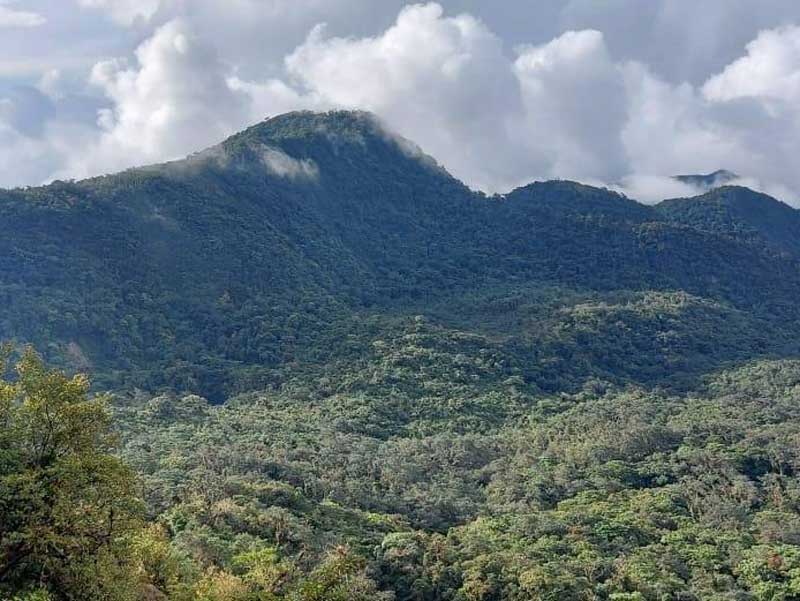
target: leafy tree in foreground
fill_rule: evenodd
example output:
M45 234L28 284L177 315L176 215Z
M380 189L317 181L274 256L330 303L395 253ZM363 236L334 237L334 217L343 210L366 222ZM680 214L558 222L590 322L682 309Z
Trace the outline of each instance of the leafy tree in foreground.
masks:
M82 375L70 377L59 371L47 369L36 352L26 350L16 366L16 378L0 378L0 601L150 601L171 599L177 601L295 601L376 600L386 598L367 575L365 560L345 547L335 547L321 562L301 570L275 548L253 541L232 558L229 565L202 564L174 546L164 525L143 523L144 504L138 496L135 473L113 453L117 443L105 397L88 398L89 381ZM0 374L7 374L11 347L0 347Z
M137 526L141 504L136 494L134 475L121 460L111 454L115 441L111 428L111 417L104 398L88 398L89 382L83 375L69 377L61 372L48 370L33 350L26 350L16 366L17 377L12 380L0 379L0 597L31 591L44 598L77 600L88 599L129 599L137 588L133 582L134 572L128 564L127 539ZM0 360L0 374L6 374L10 348L4 346Z

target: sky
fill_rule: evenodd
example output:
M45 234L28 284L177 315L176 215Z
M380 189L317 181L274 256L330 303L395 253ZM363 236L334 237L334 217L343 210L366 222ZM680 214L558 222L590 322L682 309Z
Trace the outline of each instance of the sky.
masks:
M446 0L417 4L393 0L0 0L0 187L16 187L113 172L133 166L174 159L201 150L264 118L292 110L362 109L374 112L390 129L410 139L472 188L501 194L535 180L570 179L617 189L645 203L698 192L669 176L728 169L742 176L739 182L800 207L800 3L796 0Z

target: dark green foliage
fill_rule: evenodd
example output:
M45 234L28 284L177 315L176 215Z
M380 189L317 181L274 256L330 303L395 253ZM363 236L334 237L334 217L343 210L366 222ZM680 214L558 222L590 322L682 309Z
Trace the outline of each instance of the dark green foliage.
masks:
M297 114L273 118L187 160L96 179L0 193L0 336L35 342L59 364L95 372L102 388L111 389L122 458L138 473L148 524L133 528L102 556L99 581L88 578L84 560L70 562L46 547L11 567L9 544L34 539L25 522L29 506L47 522L47 483L23 442L39 421L21 410L17 385L0 385L0 512L2 592L33 600L61 594L51 583L118 583L104 598L221 601L518 601L541 600L658 601L772 601L800 599L800 281L797 212L772 199L740 188L721 188L700 197L644 207L618 194L569 182L538 183L492 198L469 191L407 142L388 135L372 117L359 113ZM52 376L97 417L91 427L66 437L76 444L110 424L101 404L85 400L85 380ZM84 469L70 474L63 494L98 509ZM127 475L103 437L95 473ZM136 505L122 479L120 507ZM92 518L78 534L95 537Z
M800 215L795 209L766 195L741 187L726 186L712 191L700 197L689 199L676 199L664 201L655 208L672 222L704 231L725 235L738 240L765 247L773 251L791 255L796 258L800 255Z
M780 318L782 324L797 322L800 274L795 256L776 257L771 248L684 214L674 202L653 210L608 191L566 182L535 183L501 198L472 193L408 143L389 135L368 114L342 113L297 113L271 119L187 160L75 183L61 181L44 188L0 192L0 304L0 337L35 343L46 356L66 366L92 371L99 386L192 391L218 401L230 394L283 382L281 372L294 365L318 365L365 349L341 348L345 338L360 327L353 315L365 312L393 321L397 316L429 315L433 307L510 290L529 295L542 287L579 291L585 294L630 291L684 292L762 320ZM796 234L776 224L790 208L747 211L747 216L777 213L751 226L773 232L782 250ZM690 216L713 201L700 199L682 202ZM745 193L725 189L711 193L722 198Z

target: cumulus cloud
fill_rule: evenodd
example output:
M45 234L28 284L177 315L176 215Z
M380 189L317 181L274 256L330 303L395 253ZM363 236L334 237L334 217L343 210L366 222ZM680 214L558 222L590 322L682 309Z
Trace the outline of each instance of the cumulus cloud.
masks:
M786 192L800 188L800 178L787 163L775 168L774 144L797 145L800 127L789 123L795 107L789 103L769 112L763 105L731 107L729 102L707 93L714 79L704 87L668 82L639 61L615 61L602 31L568 31L545 44L518 47L516 57L509 57L494 34L482 23L469 16L446 16L438 3L409 7L401 12L395 24L380 35L361 39L328 37L320 27L286 60L289 73L315 105L366 108L379 114L393 129L414 140L468 184L490 191L503 191L533 179L568 178L617 186L633 197L647 202L697 192L673 181L670 176L677 173L709 172L722 168L758 175L759 189L781 190L790 201L796 197ZM785 86L785 76L773 78ZM751 56L759 45L755 43L749 49ZM752 138L771 132L760 141Z
M100 110L98 121L102 133L89 152L75 159L66 171L74 173L87 173L93 170L113 170L139 163L175 158L219 141L247 122L249 116L247 96L227 83L227 68L219 59L212 48L193 35L189 26L181 20L173 20L159 28L154 35L137 49L135 64L121 59L97 63L91 74L91 82L101 90L112 103L112 107Z
M0 29L17 28L32 28L41 26L46 23L46 18L40 14L35 12L14 9L6 5L6 3L0 2Z
M612 0L601 2L594 0L556 0L559 12L557 19L561 27L576 29L597 29L604 32L612 55L619 61L636 61L647 65L660 78L674 84L688 82L694 85L701 85L711 73L716 73L741 55L742 48L762 30L772 29L798 20L798 6L795 0L702 0ZM538 9L538 3L532 3L531 11Z
M318 98L313 98L303 93L280 79L271 79L261 82L248 81L234 75L227 78L227 83L231 90L243 94L249 99L250 111L249 121L254 122L279 114L304 109L312 110L328 108L329 104Z
M662 78L673 83L688 81L698 86L713 72L718 72L741 54L741 49L761 31L796 22L800 11L795 0L702 0L612 0L601 2L594 0L504 0L501 11L496 4L482 0L439 0L449 14L470 13L480 19L511 48L521 44L542 45L568 30L603 30L612 56L619 61L635 60L647 64ZM364 37L384 28L410 0L213 0L78 0L85 5L103 9L119 22L136 25L145 20L157 25L179 16L190 20L202 35L213 37L221 53L232 60L249 76L278 64L283 55L291 51L315 24L326 21L332 35L339 37Z
M60 165L60 158L53 150L50 144L22 134L4 121L0 119L0 148L13 148L13 152L0 151L0 176L6 186L19 186L39 181L48 170L56 168Z
M720 168L736 170L747 157L728 130L716 117L712 107L703 101L696 88L687 83L673 86L657 78L644 65L629 62L624 68L627 95L628 117L620 132L629 160L628 170L633 173L672 175L678 173L699 173L710 172Z
M670 176L641 174L624 176L619 183L611 185L610 188L646 204L655 204L665 199L691 197L705 192L698 187L684 183Z
M769 6L736 0L710 0L701 5L687 0L593 2L589 0L554 0L546 5L510 2L508 11L495 11L478 0L454 0L406 6L403 0L376 3L359 0L78 0L83 6L102 10L145 40L126 58L99 61L91 71L92 101L84 104L100 110L91 128L74 109L77 96L64 93L66 79L59 70L35 82L43 98L0 92L0 123L7 145L0 152L0 162L13 172L14 156L36 157L57 176L79 176L178 157L203 148L264 117L296 109L354 108L373 111L389 129L415 142L473 188L502 192L535 179L568 178L611 186L645 202L694 192L668 176L678 173L706 173L723 167L744 175L752 186L798 202L800 175L793 163L800 141L800 28L786 23L800 18L800 9L794 1L769 0ZM305 168L272 156L273 171L289 178L310 173ZM73 151L62 162L62 135L78 130ZM0 167L0 183L19 182L18 174L7 178Z
M0 116L0 179L7 188L41 183L52 179L52 175L62 169L74 153L76 148L86 148L94 138L94 130L77 123L60 123L56 121L41 124L36 128L41 132L21 131L5 120L5 116Z
M468 179L480 187L493 188L514 177L524 163L510 140L511 123L521 115L522 108L517 82L499 39L479 21L468 15L445 17L439 4L409 6L401 11L395 23L380 35L359 39L327 37L323 27L315 27L305 42L286 59L289 75L319 104L370 110L381 116L388 126L420 144L428 153L448 159L448 168L457 176Z
M545 45L534 47L523 47L514 65L514 71L521 85L521 95L525 109L524 127L514 129L525 132L527 139L536 141L536 152L551 159L546 172L537 174L562 177L615 179L625 173L625 154L619 134L626 120L626 93L621 72L611 59L602 33L598 31L568 31Z
M796 168L796 157L800 151L800 27L792 26L765 31L749 44L745 54L707 81L702 88L703 100L710 105L717 120L739 147L741 151L740 157L747 157L746 165L733 165L733 170L756 178L764 191L784 190L791 191L790 201L797 202L800 189L800 175Z
M758 99L763 102L781 101L796 102L800 97L800 27L793 26L763 32L747 46L747 54L730 64L720 73L709 79L703 87L704 96L711 101L728 101L746 98Z

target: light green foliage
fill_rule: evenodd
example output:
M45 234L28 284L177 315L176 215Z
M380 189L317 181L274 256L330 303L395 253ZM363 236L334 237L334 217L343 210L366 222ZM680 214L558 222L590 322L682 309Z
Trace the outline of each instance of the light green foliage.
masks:
M677 393L596 383L573 395L523 394L490 372L452 387L453 395L475 396L496 388L501 420L484 422L475 432L463 426L481 405L463 406L457 419L440 419L448 396L446 386L429 400L417 390L405 406L403 392L417 389L418 370L399 368L427 347L440 349L423 362L431 390L438 390L438 369L448 370L454 357L469 366L468 343L446 349L447 331L430 332L424 346L418 334L382 339L370 364L329 374L321 383L235 398L223 405L193 410L202 420L187 420L185 406L199 407L197 398L117 399L125 455L144 473L154 506L170 529L173 548L209 573L203 581L228 591L269 590L278 595L338 595L328 584L331 546L347 545L349 559L332 565L363 565L365 582L404 600L634 599L648 601L671 599L792 599L800 537L800 489L793 474L800 465L800 410L797 401L798 364L789 361L753 363L708 377L694 392ZM171 412L153 412L153 403ZM355 579L351 596L362 589Z
M47 369L33 350L24 352L16 367L16 379L0 380L2 455L0 489L0 598L16 601L130 601L168 599L179 601L366 600L385 598L367 574L365 558L343 546L336 546L326 557L319 545L319 557L299 566L288 554L300 560L311 532L304 520L279 504L298 510L309 503L291 487L277 482L272 486L240 475L217 489L213 479L192 490L185 503L171 507L158 522L142 525L143 510L133 472L114 454L117 436L111 431L112 420L105 397L88 397L88 379ZM188 397L178 402L155 398L145 409L146 418L159 424L211 411L200 398ZM381 517L324 505L316 518L328 522L328 528L343 528L347 518L360 533L369 529L388 530L390 525L380 526ZM200 455L199 459L214 462L214 457ZM3 348L3 362L11 351ZM205 475L214 476L212 467Z
M125 538L136 526L141 510L135 491L133 474L119 459L111 455L114 439L110 426L111 416L103 398L87 398L88 382L83 376L68 377L59 372L46 369L37 355L26 350L17 366L17 378L13 381L0 380L2 436L2 462L0 466L0 591L43 587L58 599L130 599Z
M789 601L800 597L800 550L797 546L779 545L763 545L749 549L742 561L737 567L737 571L741 578L751 586L755 597L759 601Z

